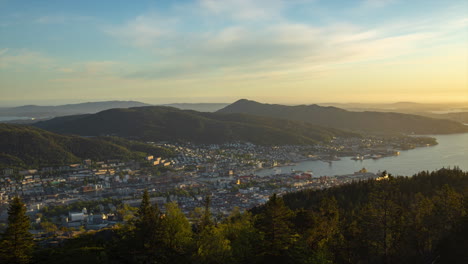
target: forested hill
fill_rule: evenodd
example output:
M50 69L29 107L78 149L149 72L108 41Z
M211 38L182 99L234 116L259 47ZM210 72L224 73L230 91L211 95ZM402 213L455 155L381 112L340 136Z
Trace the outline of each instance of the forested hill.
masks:
M24 168L46 166L64 165L77 162L81 162L85 159L101 160L114 159L119 159L126 160L130 159L141 158L147 153L157 155L168 156L172 154L166 149L145 144L111 137L87 138L76 136L65 136L56 134L37 128L28 126L0 124L0 167L11 167Z
M133 107L150 106L147 104L135 101L103 101L101 102L90 102L84 103L72 104L53 106L49 106L27 105L15 107L7 108L0 108L0 116L15 116L19 117L42 118L48 118L58 116L72 115L90 113L94 113L105 110L115 108L126 108Z
M58 133L69 134L75 134L87 136L112 135L149 141L160 141L206 143L223 143L236 141L249 142L256 144L311 144L330 140L336 136L359 136L353 133L345 132L336 129L319 127L305 122L292 121L266 117L253 116L244 114L223 114L205 113L188 110L181 110L170 107L153 106L124 109L113 109L100 112L96 114L62 117L34 124L38 127Z
M447 120L437 119L415 115L407 114L384 112L353 112L334 107L326 107L315 105L307 105L289 106L273 104L264 104L253 101L242 99L216 112L219 113L243 113L261 116L281 118L292 120L308 122L312 124L340 129L364 132L390 133L441 134L459 133L468 132L468 127L458 122Z
M287 208L295 212L295 216L283 220L290 229L286 229L289 235L298 234L314 253L326 258L331 263L465 263L468 259L468 206L468 172L456 169L442 169L431 172L423 171L411 177L391 177L386 180L377 181L373 180L359 182L322 190L308 190L287 194L282 197ZM268 204L251 210L260 216L271 210Z
M273 263L292 264L335 263L339 264L364 263L408 264L417 263L467 263L468 251L468 235L467 200L468 173L457 169L442 169L434 172L422 172L412 177L399 177L378 181L373 180L358 182L334 188L318 191L311 190L288 194L283 197L273 195L265 205L244 214L235 209L227 219L216 222L211 213L209 199L206 199L204 208L199 208L191 216L190 222L175 202L166 203L164 213L160 211L157 205L151 205L147 191L143 196L139 209L133 215L131 210L119 209L119 214L134 216L123 225L95 232L90 232L71 239L54 248L37 248L33 263L190 263L209 264L220 263L235 264L248 263L269 264Z

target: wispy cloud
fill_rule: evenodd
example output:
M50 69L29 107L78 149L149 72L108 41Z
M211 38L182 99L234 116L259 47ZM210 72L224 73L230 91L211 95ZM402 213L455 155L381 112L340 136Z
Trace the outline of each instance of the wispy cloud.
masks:
M364 0L362 4L363 7L366 8L382 8L391 4L395 3L397 1L395 0Z
M0 49L0 56L2 56L2 55L7 53L9 49L7 48L2 48L4 49Z
M171 30L177 22L177 18L163 17L161 15L154 13L141 15L128 22L123 26L108 26L103 29L106 33L139 47L147 47L156 44L158 41L169 38L174 32Z
M416 5L397 0L359 0L337 5L335 1L299 0L194 0L154 6L138 13L122 12L122 16L108 15L92 18L73 14L71 9L51 15L36 12L32 15L24 14L16 19L10 15L1 19L0 26L4 23L14 23L1 29L10 34L12 43L18 43L26 47L14 26L20 25L29 38L38 37L38 45L25 49L15 49L13 44L7 47L0 47L0 65L2 78L10 71L32 72L38 80L49 80L41 86L60 90L62 86L77 91L76 87L102 87L102 96L118 91L128 94L128 89L136 87L146 92L162 91L153 87L164 87L165 97L197 90L191 94L204 95L233 95L240 91L249 94L265 94L270 85L282 88L295 86L310 87L321 81L324 87L348 86L342 79L353 78L358 74L344 75L358 68L372 69L392 65L404 65L405 59L420 63L416 58L428 57L436 51L442 55L453 44L466 43L466 30L468 23L465 14L461 14L460 4L429 15L409 10L396 14L398 7L406 5L414 9ZM66 30L71 25L81 34L69 41L83 40L83 46L61 40L61 49L53 50L59 44L55 41L57 29ZM48 34L27 34L27 30L37 33L41 30ZM10 84L18 83L18 79L10 78ZM105 52L99 53L101 47L110 47ZM75 53L68 53L68 43ZM217 85L224 88L220 91L216 90ZM93 45L94 37L98 45Z
M26 49L14 50L8 48L0 49L0 68L7 69L22 70L28 67L33 67L39 69L48 69L53 67L54 60L53 59L38 52L27 50Z
M68 15L62 14L54 14L52 15L44 15L39 17L35 19L35 22L41 24L61 24L75 22L80 22L91 21L95 19L89 16Z
M184 33L177 30L178 17L171 17L166 21L163 15L140 15L120 27L116 26L108 33L147 52L149 56L154 56L157 62L143 66L144 70L137 69L123 77L128 78L159 79L189 77L196 75L201 78L231 74L239 76L244 73L251 75L256 73L262 76L271 72L278 74L279 72L290 73L295 71L300 72L309 69L314 72L346 63L357 63L389 59L411 53L437 40L441 32L433 32L429 26L413 31L401 31L401 25L396 26L392 24L379 28L364 27L347 23L318 26L302 23L295 23L279 20L275 23L259 24L255 27L239 24L219 28L198 33Z
M255 20L276 18L279 17L281 12L285 5L286 1L278 0L225 0L221 1L217 0L199 0L198 3L202 10L207 12L218 16L229 17L233 19L240 20Z
M95 79L112 76L117 76L121 73L120 69L125 67L125 64L117 61L86 61L69 63L54 57L35 51L19 49L2 48L4 49L0 49L0 69L17 71L18 72L24 72L41 70L53 74L60 74L67 78L74 78Z

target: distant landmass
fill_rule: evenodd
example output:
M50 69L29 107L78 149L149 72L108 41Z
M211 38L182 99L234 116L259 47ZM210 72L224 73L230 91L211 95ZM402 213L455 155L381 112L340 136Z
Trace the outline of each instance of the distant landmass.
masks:
M189 142L203 144L234 142L250 142L256 144L310 144L327 141L336 136L359 136L356 134L342 131L337 129L320 127L304 122L293 121L268 117L263 117L241 114L206 113L189 110L182 110L171 107L152 106L123 109L112 109L93 114L59 117L46 121L36 123L34 126L58 133L67 134L76 134L86 136L110 135L149 141Z
M150 105L145 103L134 101L105 101L101 102L91 102L75 104L70 104L54 106L48 106L28 105L16 107L6 108L0 108L0 116L26 117L33 118L49 118L59 116L74 115L78 114L95 113L105 110L115 108L124 108L135 107L148 106Z
M399 113L413 114L440 119L446 119L467 124L468 124L468 103L437 104L429 104L409 102L396 102L398 103L382 104L360 103L321 103L320 106L332 106L352 111L394 112Z
M228 103L175 103L171 104L165 104L161 106L168 106L173 107L184 110L192 110L202 112L215 112L229 105Z
M130 141L118 138L107 137L85 138L77 136L67 136L55 134L38 128L22 125L0 124L0 168L4 167L13 168L11 167L21 168L51 166L64 165L83 161L84 159L101 160L115 159L126 160L141 158L147 154L166 156L167 157L173 154L166 149L138 142Z
M459 122L466 124L468 124L468 112L455 112L453 113L435 114L428 113L424 113L421 115L425 115L430 117L443 119L447 119Z
M352 111L378 111L406 113L415 113L444 111L451 112L459 112L468 111L468 103L427 103L403 102L397 102L395 103L353 103L319 103L320 106L332 106Z
M317 105L307 105L289 106L274 104L264 104L253 101L242 99L216 112L219 113L245 113L260 116L281 118L291 120L308 122L312 124L322 126L354 131L376 133L433 134L444 134L468 132L468 127L458 122L409 114L386 112L374 112L370 111L358 112L354 112L330 106L326 107Z

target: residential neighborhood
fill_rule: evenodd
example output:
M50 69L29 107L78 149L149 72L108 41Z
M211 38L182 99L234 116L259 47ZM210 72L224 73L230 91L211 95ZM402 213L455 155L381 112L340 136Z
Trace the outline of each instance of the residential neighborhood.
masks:
M28 214L41 232L41 221L46 221L65 228L91 230L98 229L126 221L122 208L138 207L144 190L148 190L153 203L157 203L162 211L167 201L177 202L182 211L188 216L198 207L202 207L206 196L211 196L211 207L215 217L220 219L228 215L236 207L243 211L264 203L273 193L282 194L308 188L317 189L327 188L347 183L381 176L381 172L369 172L365 169L345 175L314 176L313 172L301 171L282 172L278 169L271 175L257 175L262 169L292 165L300 161L315 160L330 162L338 160L342 157L379 158L387 156L398 155L400 150L424 146L432 143L428 140L414 137L390 138L371 138L334 139L330 144L319 144L308 146L260 146L248 143L233 143L218 145L171 144L164 142L150 144L161 145L174 151L175 155L171 157L158 157L150 154L141 160L110 160L100 161L87 159L79 163L64 166L46 167L24 170L18 170L7 168L0 171L0 221L5 222L7 214L6 208L10 199L17 195L21 196L27 205ZM93 208L77 208L80 203L92 204ZM53 213L53 208L66 208L74 209Z

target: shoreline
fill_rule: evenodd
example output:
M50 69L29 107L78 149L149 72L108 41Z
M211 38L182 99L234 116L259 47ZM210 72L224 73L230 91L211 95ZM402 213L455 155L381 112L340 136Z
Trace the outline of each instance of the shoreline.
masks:
M400 151L409 151L424 148L436 146L440 143L436 142L438 143L431 145L425 145L417 146L413 148L398 150L398 154L388 155L383 155L380 157L375 158L369 157L370 158L359 159L353 160L352 158L357 156L355 155L351 155L341 156L337 159L329 160L321 158L307 158L295 161L290 163L267 167L259 169L255 169L253 174L257 176L259 176L258 175L254 173L264 170L271 170L277 168L287 167L294 166L298 166L300 163L314 161L320 161L326 163L332 164L335 161L341 161L343 157L344 158L349 158L355 162L367 160L378 160L391 157L396 157L400 156ZM270 174L267 176L271 176L276 174ZM338 175L333 175L336 176L340 176ZM283 174L285 173L280 173ZM348 174L343 174L346 175Z

